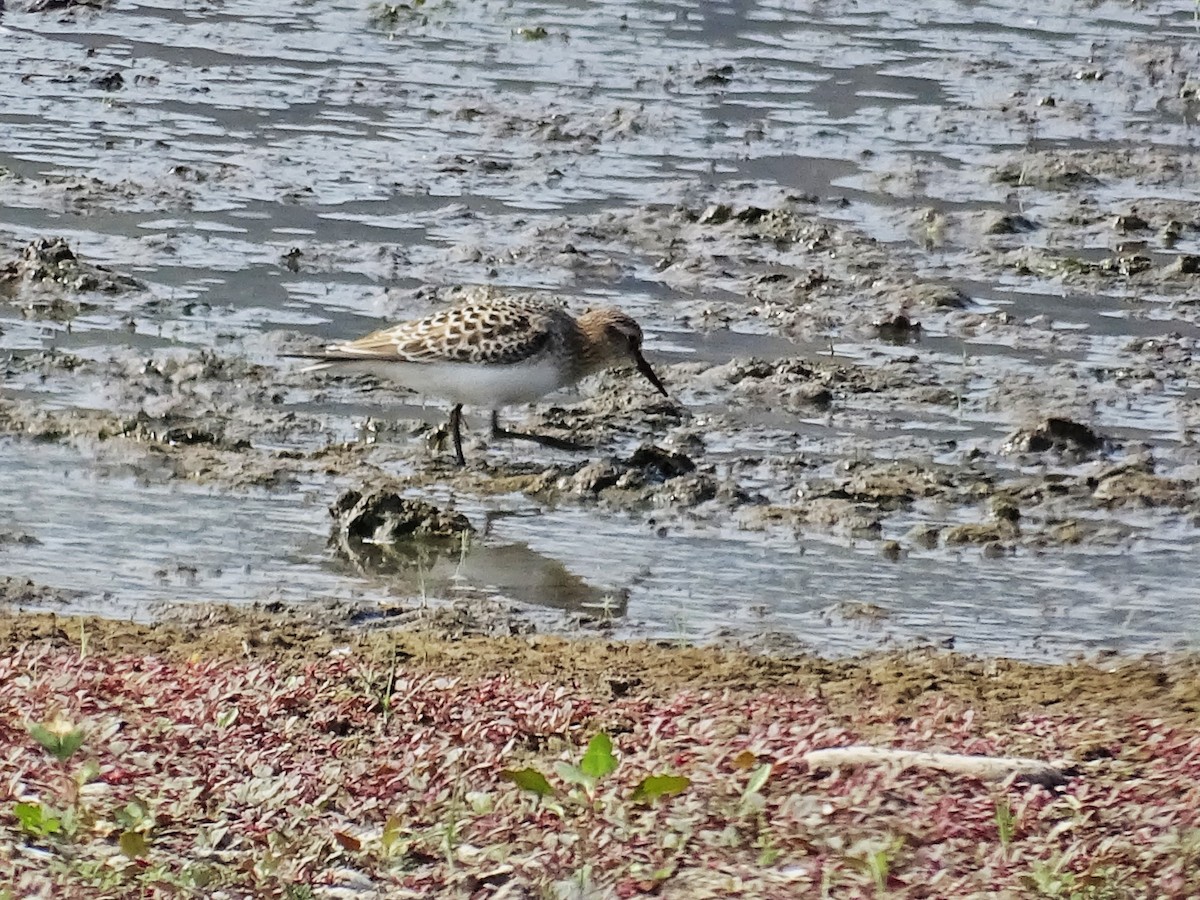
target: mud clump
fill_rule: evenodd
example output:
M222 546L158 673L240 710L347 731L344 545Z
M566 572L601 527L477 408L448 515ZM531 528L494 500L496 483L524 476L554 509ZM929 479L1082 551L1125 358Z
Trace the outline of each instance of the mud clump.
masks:
M1030 233L1041 227L1033 220L1021 214L1002 213L995 216L988 221L984 228L984 233L991 235L1008 235Z
M63 238L38 238L26 245L18 258L0 267L0 298L8 298L16 302L26 317L59 321L68 321L83 312L96 308L94 304L68 299L68 295L82 293L116 293L143 288L143 284L132 277L116 273L106 268L81 261Z
M711 204L699 213L689 210L686 214L687 219L701 227L718 227L735 223L744 227L745 237L752 240L770 241L779 245L798 245L811 249L826 246L831 240L831 230L823 223L802 213L790 200L770 209L752 205L737 207L724 203Z
M73 12L77 10L86 10L101 11L109 6L111 0L34 0L25 7L25 11L31 13L56 12Z
M845 498L832 496L816 498L801 506L800 515L802 523L838 532L851 537L873 540L878 539L882 534L882 512L870 504L859 503Z
M984 545L998 543L1015 536L1015 527L1010 523L1003 521L986 523L966 523L950 527L944 530L941 535L946 545L979 544Z
M364 494L351 488L341 494L329 510L335 521L335 534L349 540L377 543L391 543L410 538L455 538L474 530L467 518L460 513L446 512L427 502L401 496L388 490L374 490Z
M1035 427L1021 429L1009 436L1004 443L1003 452L1011 454L1054 452L1070 456L1081 456L1098 452L1104 449L1106 442L1095 430L1084 424L1062 417L1049 417Z
M170 415L154 418L140 411L136 416L119 424L114 430L102 429L97 434L98 439L129 438L142 443L164 445L168 447L191 447L206 446L233 453L251 449L251 443L246 439L226 436L221 423Z
M903 345L919 340L923 330L921 324L904 313L899 313L885 319L877 320L873 325L876 335L885 342L899 345Z
M115 273L105 267L88 264L79 259L64 238L38 238L26 245L18 259L0 268L0 286L9 286L15 281L31 284L52 285L77 291L93 291L116 292L143 287L142 283L129 276Z
M8 576L0 579L0 605L21 607L28 606L68 605L77 602L85 596L85 592L53 588L24 578ZM28 538L23 534L20 538ZM24 539L20 543L28 543Z
M1102 261L1099 265L1098 271L1103 274L1113 274L1123 276L1130 276L1151 270L1154 266L1153 261L1150 257L1140 254L1131 254L1127 255L1117 255Z
M1090 172L1066 159L1032 157L1008 162L996 169L994 178L998 183L1019 187L1034 187L1047 190L1066 191L1094 188L1100 186L1102 182Z
M936 525L930 524L921 524L912 527L907 533L906 538L912 545L928 550L935 549L938 545L942 528Z
M1200 274L1200 256L1189 254L1184 254L1179 257L1168 267L1167 272L1174 275L1191 275Z
M1124 234L1146 230L1150 228L1150 222L1136 213L1118 214L1113 221L1113 229Z
M1189 486L1194 492L1195 486L1183 481L1165 478L1148 472L1124 471L1109 476L1100 481L1093 494L1093 499L1103 506L1109 508L1125 506L1136 506L1145 508L1160 507L1186 507L1189 502Z
M36 546L41 544L41 541L33 535L25 532L6 529L0 530L0 547L7 545L30 546Z
M897 461L872 465L855 460L847 465L847 478L831 484L828 495L844 497L860 503L867 503L884 510L894 510L907 507L917 498L956 496L965 500L978 490L974 473L960 473L946 467L930 466L910 461Z
M570 492L580 495L598 495L610 489L639 492L695 472L696 464L684 454L670 451L651 444L642 444L625 460L611 458L596 461L585 466L569 477L566 487Z
M935 282L922 282L904 286L898 289L889 289L889 293L904 307L914 306L931 309L950 310L965 309L970 305L971 301L968 295L956 287Z
M651 444L643 444L632 454L627 463L630 468L641 470L643 477L647 483L660 483L695 471L696 465L691 459L680 453L672 452Z
M779 409L795 412L817 409L826 411L833 403L834 395L828 384L842 382L846 373L839 370L827 371L807 362L795 359L782 359L771 361L751 357L733 359L727 363L709 368L701 374L697 384L707 389L718 390L725 385L733 387L736 395L752 403L768 403Z
M1057 191L1084 190L1100 186L1103 179L1138 179L1142 186L1172 183L1195 176L1196 161L1167 147L1138 145L1134 147L1079 151L1073 150L1053 150L1024 152L1003 163L994 171L994 180L1000 183L1020 187L1031 187Z
M386 487L361 492L352 488L343 492L329 509L335 522L327 545L341 558L362 575L381 576L405 571L417 567L427 570L442 552L450 552L475 530L463 514L443 510L425 501L403 497Z
M113 70L103 75L94 77L90 80L90 84L103 90L108 91L115 91L123 89L125 85L125 81L123 75L118 71Z

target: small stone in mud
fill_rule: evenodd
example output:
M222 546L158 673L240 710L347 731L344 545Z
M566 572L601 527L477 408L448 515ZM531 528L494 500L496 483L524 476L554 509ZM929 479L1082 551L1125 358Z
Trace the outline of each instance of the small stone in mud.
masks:
M339 496L329 511L336 521L335 529L340 535L361 541L368 540L374 544L389 543L413 537L451 538L474 531L468 519L460 513L446 512L424 501L404 497L387 490L374 490L364 494L350 488Z
M122 74L118 71L112 71L104 75L92 78L90 83L94 86L98 87L106 91L116 91L122 89L125 83Z
M695 86L722 86L729 83L734 72L734 67L727 64L710 70L704 75L694 80Z
M7 530L0 530L0 546L11 544L30 546L40 545L42 543L39 539L32 535L27 533Z
M1100 180L1085 170L1075 167L1067 160L1034 157L1017 159L1004 164L997 169L994 178L1000 183L1020 187L1033 187L1050 190L1076 190L1101 186Z
M672 452L651 444L643 444L633 454L628 461L627 466L642 471L647 482L663 482L694 471L696 467L694 462L684 454Z
M1019 508L1006 499L1001 497L993 497L991 501L991 510L993 517L999 521L1008 523L1015 525L1019 522L1021 515Z
M837 612L843 619L854 621L877 622L889 618L891 614L889 610L877 604L865 601L842 601L837 606Z
M899 313L887 319L875 322L873 326L878 337L886 342L899 345L906 344L919 339L922 331L922 325L903 313Z
M938 526L930 524L915 525L909 530L906 536L914 545L927 549L937 549L942 529Z
M1184 506L1188 501L1188 483L1166 478L1146 472L1127 470L1101 480L1092 495L1095 500L1106 507L1129 506L1139 506L1144 508L1164 506Z
M598 460L577 471L571 479L571 489L577 493L586 494L597 494L606 489L615 486L621 478L623 474L611 460Z
M970 302L970 298L960 289L945 284L931 283L920 283L903 288L899 293L899 299L902 304L941 309L959 309L966 308Z
M1126 233L1145 230L1150 227L1150 223L1145 219L1135 213L1131 213L1116 216L1113 222L1113 228L1122 233Z
M702 225L720 225L729 221L733 216L733 210L728 205L722 204L713 204L706 208L700 215L697 222Z
M1006 439L1002 449L1006 453L1038 453L1052 450L1059 452L1091 452L1101 449L1105 441L1089 426L1061 417L1049 417L1036 427L1020 429Z
M1104 260L1100 264L1100 271L1107 274L1118 274L1124 276L1132 275L1149 270L1153 266L1153 262L1149 257L1139 254L1121 255Z
M1180 256L1169 266L1167 271L1172 274L1181 274L1192 275L1200 273L1200 256L1189 254L1185 254Z
M985 227L985 233L993 235L1026 233L1039 229L1037 223L1024 215L1004 213L997 216Z
M1012 535L1011 529L1007 528L1004 523L965 523L945 529L943 535L946 545L975 544L985 545L999 542Z
M64 10L72 11L79 8L98 10L102 9L108 4L108 0L35 0L26 7L25 12L35 13Z

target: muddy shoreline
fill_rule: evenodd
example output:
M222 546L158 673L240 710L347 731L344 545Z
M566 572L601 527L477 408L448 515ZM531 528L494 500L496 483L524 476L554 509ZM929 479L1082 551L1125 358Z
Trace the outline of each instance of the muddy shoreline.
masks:
M853 658L831 659L802 653L780 654L739 647L693 646L671 641L615 641L602 636L580 637L523 633L519 623L501 608L463 604L455 608L397 607L383 612L330 604L310 611L291 607L179 607L162 611L159 622L122 622L104 618L4 611L0 616L0 649L7 654L29 648L120 656L160 656L176 659L262 659L296 671L316 659L345 652L373 657L387 648L411 669L474 678L503 673L518 679L570 686L609 700L634 692L655 695L681 690L749 692L780 689L817 690L837 714L849 716L866 699L892 704L939 702L938 697L966 703L994 720L1039 710L1074 715L1134 712L1175 724L1193 724L1200 707L1200 659L1191 655L1081 660L1046 666L1005 659L981 659L931 648L875 653Z
M181 606L163 609L155 623L142 623L7 610L0 615L0 648L6 653L32 648L121 656L165 656L170 659L267 660L288 670L298 670L314 660L344 652L371 657L389 651L415 670L475 679L502 672L519 679L564 685L612 700L633 691L656 696L677 690L760 691L783 689L818 690L835 714L849 716L864 698L890 704L960 701L996 721L1038 711L1082 715L1137 713L1174 724L1193 725L1200 706L1200 659L1189 653L1131 659L1118 655L1041 665L1009 659L980 659L935 648L906 649L835 659L800 652L780 653L778 648L695 646L673 641L615 641L604 636L534 635L504 605L466 604L439 608L401 605L384 610L328 604L306 610L290 606Z

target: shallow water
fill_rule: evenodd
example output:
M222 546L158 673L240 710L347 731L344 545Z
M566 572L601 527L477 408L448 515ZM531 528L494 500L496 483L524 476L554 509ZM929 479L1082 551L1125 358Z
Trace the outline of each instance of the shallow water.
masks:
M0 22L0 238L13 247L40 235L64 235L77 253L146 280L156 304L118 297L70 323L35 320L0 302L0 353L62 348L91 359L209 347L271 363L274 329L341 338L414 311L405 291L419 285L477 282L554 290L625 306L648 326L650 354L660 363L827 354L867 367L917 352L962 388L962 404L917 417L856 397L839 415L777 421L749 412L736 433L712 437L714 458L865 442L883 459L903 440L938 454L949 435L963 447L997 441L1013 427L1007 412L972 403L1003 377L1027 377L1033 386L1064 360L1099 369L1121 365L1129 337L1200 336L1194 313L1170 300L1140 295L1136 313L1123 289L1071 290L1048 278L1002 274L954 236L930 246L913 212L930 206L949 216L1011 210L1044 221L1063 216L1071 198L1048 190L1021 196L988 178L984 164L1017 147L1194 149L1193 111L1175 87L1147 90L1144 57L1169 50L1179 71L1200 70L1194 3L1050 3L1036 16L1001 3L722 3L426 4L420 14L374 24L361 3L271 4L247 1L180 9L177 4L118 2L101 14L4 14ZM914 551L892 564L874 544L828 535L780 536L672 522L662 538L643 522L597 509L539 508L496 520L470 557L384 583L350 574L323 547L332 482L250 493L163 483L72 450L6 438L0 444L0 527L33 534L41 544L0 546L1 571L83 593L80 607L144 616L161 600L250 600L488 592L551 608L594 609L616 597L622 633L693 637L779 631L820 649L844 651L891 640L955 640L960 649L1054 657L1101 647L1146 650L1192 643L1200 628L1195 527L1180 514L1113 513L1137 535L1117 548L1057 549L984 560L977 549ZM862 229L919 271L953 280L978 308L1051 323L1031 342L960 329L956 319L927 315L920 344L890 349L827 330L785 338L747 314L703 334L691 325L697 304L737 304L745 291L736 279L695 282L598 243L586 266L528 253L563 218L650 203L706 205L726 191L775 196L781 189L816 197L815 212ZM1200 391L1183 380L1154 395L1097 408L1095 424L1195 465L1179 413ZM115 387L10 374L4 390L52 406L105 407ZM1106 178L1109 198L1200 201L1200 189L1182 178L1153 184ZM373 406L290 397L295 410L323 409L346 436ZM889 616L874 624L847 617L839 603L877 603ZM458 498L477 525L500 501ZM398 403L394 414L437 421L442 410ZM1083 236L1072 253L1106 252L1111 241ZM116 91L92 82L114 71L124 78ZM529 41L516 32L536 25L549 36ZM1169 253L1200 248L1190 232ZM916 516L888 525L897 538ZM954 510L920 517L956 521ZM283 257L301 249L296 271ZM1046 232L1022 240L1038 248Z
M466 509L481 532L465 555L446 547L404 570L356 574L325 551L329 520L317 490L298 495L263 492L233 496L187 485L155 486L114 471L93 471L85 458L64 449L4 443L5 470L27 488L0 493L0 520L10 534L33 535L39 543L0 545L4 570L80 593L68 603L49 602L32 606L62 613L76 610L146 620L166 603L218 600L259 603L419 598L435 603L467 597L507 599L527 603L546 627L556 627L536 610L566 610L621 634L707 640L761 634L829 652L846 652L892 643L929 642L974 652L1053 658L1091 650L1193 647L1200 636L1200 585L1181 583L1170 562L1190 546L1190 529L1146 543L1136 554L1085 552L980 561L973 549L957 553L930 551L894 563L881 559L873 541L850 546L828 539L748 541L744 535L678 532L659 536L632 524L579 511L541 511L520 500L491 504L513 514L491 517L481 508ZM48 510L74 513L47 520Z

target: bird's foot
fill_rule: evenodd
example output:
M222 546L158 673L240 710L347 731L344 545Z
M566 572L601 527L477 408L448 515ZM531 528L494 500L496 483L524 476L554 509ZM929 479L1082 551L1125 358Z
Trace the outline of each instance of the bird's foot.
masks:
M554 449L575 452L585 451L592 448L578 442L554 436L512 431L501 428L493 428L492 437L496 439L521 440L534 443Z

